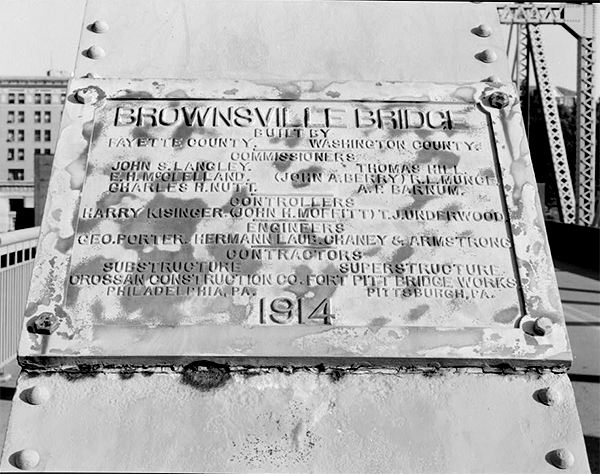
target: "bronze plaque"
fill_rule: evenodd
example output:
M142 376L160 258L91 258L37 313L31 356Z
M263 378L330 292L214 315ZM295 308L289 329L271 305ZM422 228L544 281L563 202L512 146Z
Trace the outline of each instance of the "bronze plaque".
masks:
M339 358L345 354L388 358L391 349L397 357L447 357L455 344L443 343L450 351L422 343L467 330L489 339L494 331L521 331L520 321L527 313L509 201L515 197L514 185L504 181L516 170L499 158L511 144L504 139L507 132L493 123L507 113L491 106L483 90L478 98L465 101L460 88L448 88L438 100L413 93L416 88L394 85L396 94L364 94L345 99L340 90L332 89L292 100L229 89L211 97L188 91L164 97L132 92L109 94L98 88L89 142L61 311L93 331L92 340L122 338L118 333L160 334L162 355L203 355L208 340L239 344L239 348L220 355L245 357L244 338L280 341L263 349L268 357L285 356L285 346L301 347L302 356L323 356L322 338L328 338L326 353ZM160 329L191 328L183 339ZM117 349L115 355L137 355L137 345ZM410 328L418 329L419 344L410 341ZM460 346L454 353L470 356Z

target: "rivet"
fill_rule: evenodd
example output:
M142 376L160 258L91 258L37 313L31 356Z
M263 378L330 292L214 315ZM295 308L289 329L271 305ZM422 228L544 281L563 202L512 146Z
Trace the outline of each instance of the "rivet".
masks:
M575 461L574 456L568 449L562 448L555 450L550 453L550 460L552 464L556 467L560 469L567 469L573 466Z
M491 49L485 49L485 50L478 54L477 56L480 61L487 63L491 63L496 61L498 57L496 52Z
M30 470L34 468L39 464L40 458L38 452L32 449L25 449L16 453L15 459L15 463L18 468L22 470Z
M100 34L104 33L109 30L109 26L107 22L102 20L96 20L91 26L93 32Z
M562 396L560 392L556 389L552 387L546 387L538 392L538 397L540 402L548 406L553 406L559 404L562 400Z
M501 109L509 105L510 101L508 94L501 92L493 92L488 98L490 106L499 109Z
M28 390L26 394L26 398L29 403L33 405L41 405L47 402L51 397L50 391L46 387L40 386L35 386Z
M103 48L99 46L95 45L88 48L87 52L87 56L91 59L100 59L106 56L106 54Z
M59 324L57 319L55 315L49 312L45 312L39 315L33 323L33 332L40 334L50 335L56 330Z
M533 326L533 330L536 335L541 336L545 336L551 332L553 323L548 317L540 317L535 320Z
M488 37L492 34L492 30L491 27L485 24L480 24L479 26L475 28L474 32L477 36L484 37Z
M83 89L77 90L75 93L75 97L78 102L83 104L87 104L91 103L94 99L96 95L91 89L85 88Z

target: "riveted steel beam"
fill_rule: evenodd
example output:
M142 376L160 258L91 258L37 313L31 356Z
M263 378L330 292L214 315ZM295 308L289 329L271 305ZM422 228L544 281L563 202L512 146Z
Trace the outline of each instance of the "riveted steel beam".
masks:
M578 41L577 134L577 167L575 188L576 222L581 225L593 225L599 218L593 219L596 212L595 176L596 120L593 85L595 58L595 32L593 4L536 4L532 3L516 4L505 3L496 5L501 23L523 25L559 24L566 28ZM520 82L516 79L522 58L519 45L517 45L513 78L518 87ZM554 154L556 137L550 139L550 144ZM552 110L545 111L546 117L555 115ZM564 182L564 176L557 175L557 182ZM559 166L560 172L564 173L563 167ZM555 171L557 166L555 161Z
M517 3L499 3L497 7L501 23L506 23L510 24L514 23L525 24L563 24L565 21L565 4L539 4L525 3L521 4Z
M265 369L249 373L212 369L186 369L179 372L120 372L92 374L56 373L38 377L26 373L20 378L10 418L7 440L0 466L2 472L36 471L153 472L278 472L377 473L518 472L560 472L557 467L570 474L589 474L588 461L572 388L567 374L546 373L520 376L469 370L438 370L425 373L396 372L382 373L358 369L341 372L296 371L288 373ZM32 404L30 396L43 387L52 397L41 405Z
M538 25L543 24L558 24L562 25L578 38L583 37L592 38L594 34L593 3L583 4L563 3L549 4L527 3L500 3L496 5L499 16L500 22L506 24L534 24Z
M578 43L578 75L577 106L577 188L578 193L577 208L577 223L581 225L592 225L595 211L595 167L596 135L596 109L594 99L594 76L595 50L593 38L579 38Z
M520 94L525 127L527 135L529 134L529 74L530 64L529 45L526 25L517 24L517 39L516 44L514 76L513 81Z
M576 216L576 203L567 158L558 110L554 97L554 90L550 82L549 73L545 57L545 53L538 25L528 25L529 40L534 60L534 67L536 79L542 100L546 125L560 202L560 211L564 223L574 223Z

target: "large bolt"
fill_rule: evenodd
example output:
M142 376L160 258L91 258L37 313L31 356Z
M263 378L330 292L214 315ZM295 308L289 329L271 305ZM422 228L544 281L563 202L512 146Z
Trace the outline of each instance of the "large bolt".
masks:
M26 392L26 398L29 403L33 405L40 405L45 403L49 400L51 396L50 391L46 387L40 386L35 386Z
M562 397L559 391L552 387L548 387L543 389L538 392L538 397L540 402L548 406L553 406L558 404L562 401Z
M15 463L18 468L22 470L30 470L34 468L39 464L40 458L38 452L32 449L25 449L16 453L15 458Z
M568 449L561 448L553 451L550 454L550 462L556 467L560 469L567 469L573 466L575 461L574 456Z
M496 52L491 49L485 49L485 50L478 54L477 56L480 61L487 63L491 63L496 61L498 57Z
M87 56L91 59L97 60L102 58L106 56L106 54L103 48L99 46L95 45L88 48L87 52Z
M493 92L488 98L490 106L499 109L501 109L509 105L510 101L508 94L501 92Z
M476 29L475 27L474 32L477 36L484 37L488 37L492 34L492 30L490 26L485 24L481 24Z
M98 95L94 93L94 91L88 88L84 88L79 90L75 92L75 97L78 102L84 104L88 104L92 102L95 98Z
M96 20L91 26L92 31L99 34L105 33L109 28L109 26L107 22L102 20Z
M547 335L552 331L552 327L553 323L548 317L539 317L534 321L533 328L534 333L539 336L543 336Z
M57 319L55 315L49 312L45 312L40 315L33 323L33 332L40 334L50 335L56 330L59 324Z

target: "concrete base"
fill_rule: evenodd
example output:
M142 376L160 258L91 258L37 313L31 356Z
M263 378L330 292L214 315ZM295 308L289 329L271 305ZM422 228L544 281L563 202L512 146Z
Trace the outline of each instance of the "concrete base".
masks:
M250 376L213 369L181 373L131 374L97 374L89 377L60 375L20 376L0 468L4 472L17 471L20 450L33 449L39 454L39 464L32 469L44 471L125 471L232 472L423 473L428 472L551 473L557 470L552 464L552 451L566 447L575 457L569 473L590 473L572 388L566 374L543 374L504 375L448 370L431 375L402 373L324 373L301 371L290 374L271 372ZM32 405L27 398L34 386L46 387L51 397L41 405ZM537 396L546 386L555 389L561 400L553 406L544 405Z

